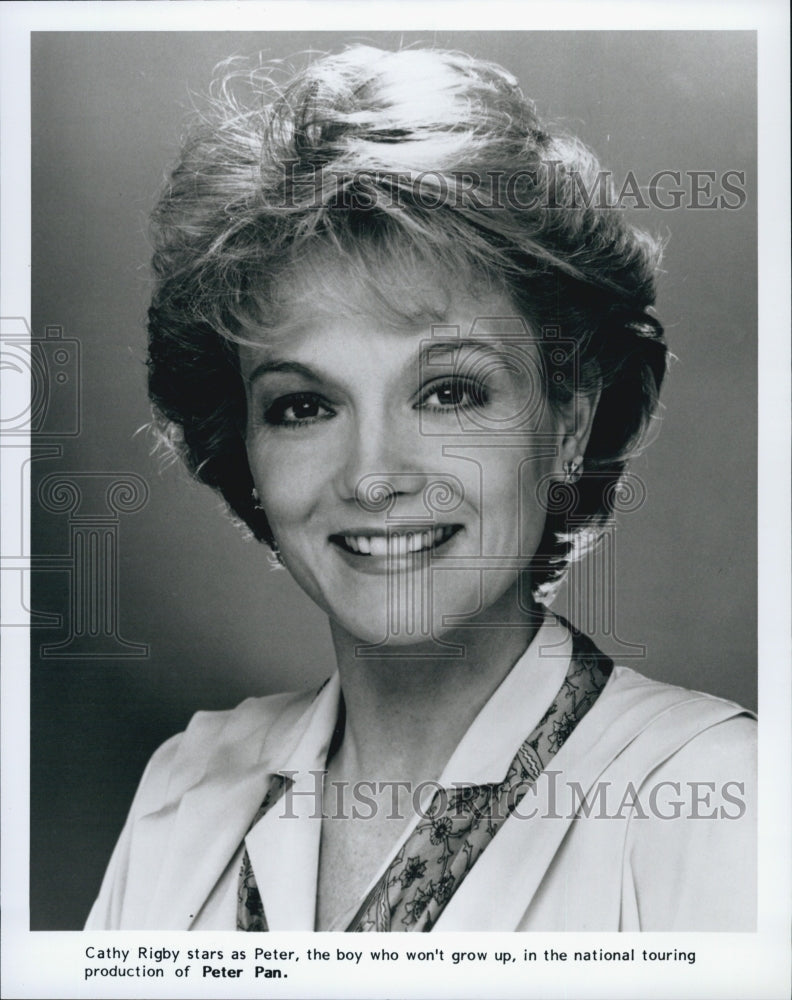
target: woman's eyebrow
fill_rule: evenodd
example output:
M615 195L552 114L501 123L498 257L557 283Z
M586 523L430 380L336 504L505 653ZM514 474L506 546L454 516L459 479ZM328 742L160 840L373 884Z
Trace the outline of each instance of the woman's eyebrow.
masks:
M502 354L507 348L502 338L494 336L490 339L471 339L457 338L445 340L432 339L424 344L418 352L418 359L421 365L426 364L430 365L440 363L464 351L486 352L494 354ZM265 374L275 373L295 374L316 382L324 380L322 373L297 361L275 358L266 360L257 365L245 380L251 384ZM407 364L416 363L412 361Z
M321 376L309 367L299 362L284 360L274 359L265 361L256 366L247 378L247 382L251 383L265 374L272 373L276 373L297 374L314 381L319 381Z
M502 354L520 343L516 338L510 341L505 341L498 335L491 338L481 339L473 339L457 338L446 340L432 340L423 346L419 355L422 363L431 363L447 359L464 351L485 352L495 354Z

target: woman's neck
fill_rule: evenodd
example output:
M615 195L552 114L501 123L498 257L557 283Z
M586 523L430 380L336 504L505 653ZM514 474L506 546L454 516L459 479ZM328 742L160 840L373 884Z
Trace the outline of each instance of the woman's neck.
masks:
M350 781L407 781L413 783L437 779L470 724L536 635L545 611L539 605L515 617L515 602L506 597L491 609L486 621L476 622L476 627L460 629L442 636L445 646L422 644L386 648L380 653L373 647L361 655L361 642L332 621L331 627L345 702L346 720L344 739L330 767L336 775ZM441 655L455 645L461 647L461 656Z

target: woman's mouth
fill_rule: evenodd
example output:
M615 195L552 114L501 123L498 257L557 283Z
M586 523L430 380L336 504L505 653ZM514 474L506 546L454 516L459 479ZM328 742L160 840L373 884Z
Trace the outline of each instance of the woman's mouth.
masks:
M403 529L391 531L386 534L380 533L373 534L345 532L331 535L329 540L344 551L358 556L402 558L422 552L437 549L448 541L462 529L462 525L456 524L424 529Z

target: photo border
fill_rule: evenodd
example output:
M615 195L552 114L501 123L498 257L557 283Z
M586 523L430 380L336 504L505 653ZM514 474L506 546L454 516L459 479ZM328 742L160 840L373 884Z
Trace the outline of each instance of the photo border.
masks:
M488 996L733 997L772 998L788 996L790 891L790 627L790 447L789 114L788 15L784 4L766 1L761 3L689 4L557 3L552 7L498 2L485 5L390 3L171 4L7 3L0 12L2 31L2 276L0 317L30 317L30 219L29 32L39 30L219 30L296 29L309 22L315 30L448 30L481 30L507 22L514 30L602 29L604 25L629 24L630 29L712 29L715 15L721 30L757 30L759 42L759 652L760 777L759 922L757 934L592 935L564 934L565 949L681 948L698 952L693 969L653 968L651 981L624 974L624 969L588 967L531 966L531 983L467 969L463 978L440 966L422 965L419 976L389 968L387 982L371 979L362 967L355 975L317 965L316 981L281 984L277 996L478 996L484 988ZM2 686L3 846L4 931L2 945L4 997L141 996L136 980L110 993L107 980L86 985L79 980L85 939L106 947L177 942L176 947L210 947L209 938L228 941L222 936L168 932L101 933L28 931L29 802L29 643L24 629L4 629ZM145 992L147 996L261 996L254 984L230 990L227 981L191 981ZM344 939L319 933L311 935L271 934L270 947L281 948L299 937L300 945L334 951ZM522 935L487 935L487 949L527 947ZM431 947L470 949L471 936L434 935ZM24 519L25 496L3 496L3 517ZM558 947L559 935L533 934L531 950Z

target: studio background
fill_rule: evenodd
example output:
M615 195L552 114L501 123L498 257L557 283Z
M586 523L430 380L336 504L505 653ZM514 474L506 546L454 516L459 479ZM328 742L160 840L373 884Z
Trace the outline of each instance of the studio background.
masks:
M221 501L175 466L161 470L143 427L150 418L145 387L145 316L149 294L147 216L190 112L192 92L203 93L219 60L262 50L271 58L363 40L387 47L426 41L496 61L514 72L542 115L563 123L592 147L618 180L631 170L642 185L659 171L745 171L747 201L739 210L691 208L636 210L633 221L669 240L656 305L677 361L666 380L663 423L657 441L630 468L646 486L646 502L618 521L614 564L616 587L606 628L600 613L587 623L579 592L562 591L553 607L586 629L615 658L655 678L756 705L756 374L755 47L753 34L732 32L404 33L160 33L35 33L32 45L33 336L39 342L44 402L31 463L33 526L31 709L31 929L79 929L85 920L145 763L158 744L184 727L195 710L230 708L245 697L315 685L334 669L326 619L282 572L271 571L265 548L247 540L223 514ZM105 609L106 629L89 621L93 607Z

